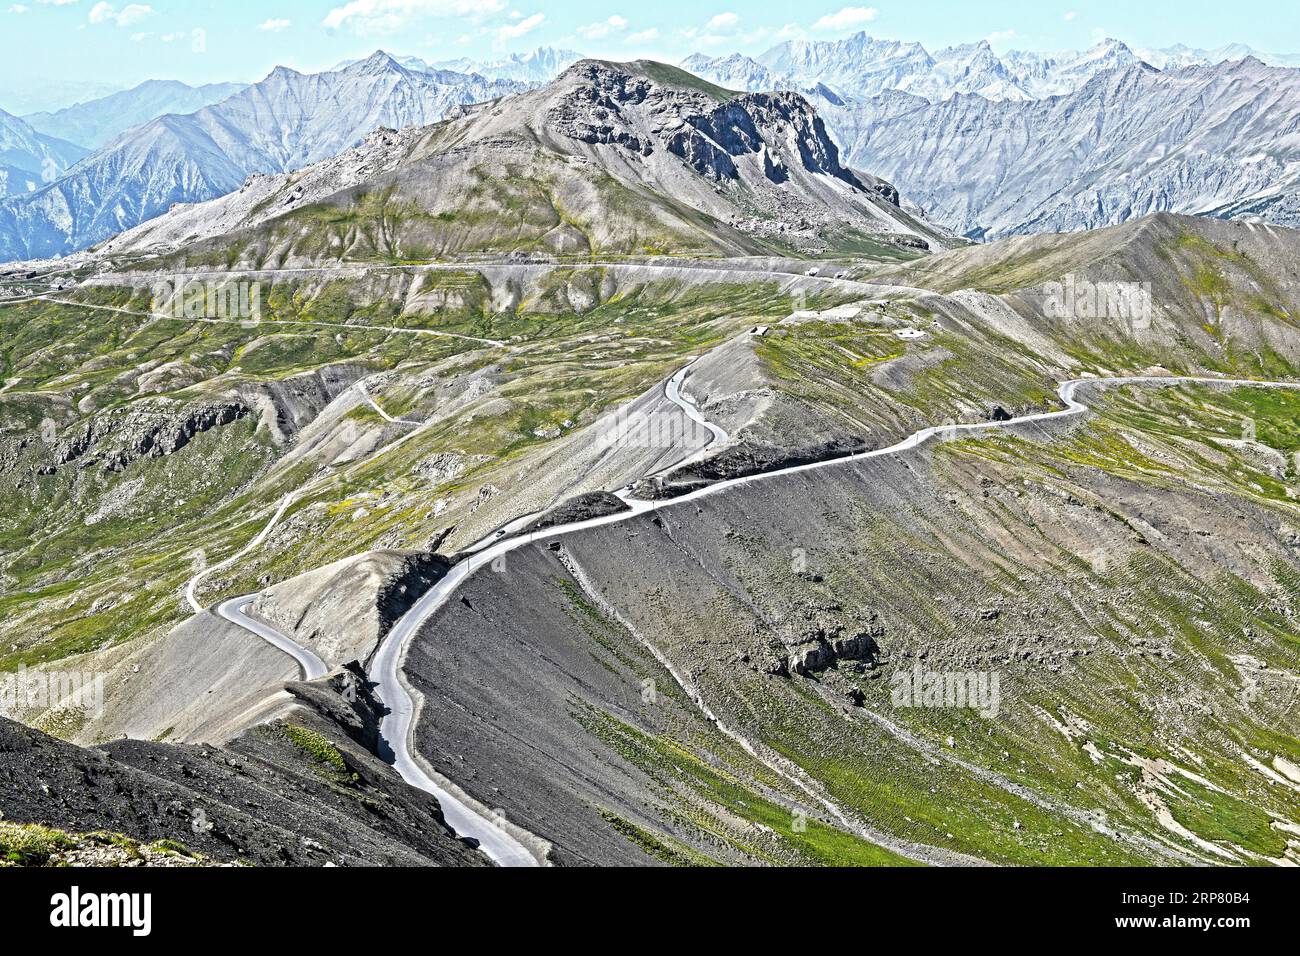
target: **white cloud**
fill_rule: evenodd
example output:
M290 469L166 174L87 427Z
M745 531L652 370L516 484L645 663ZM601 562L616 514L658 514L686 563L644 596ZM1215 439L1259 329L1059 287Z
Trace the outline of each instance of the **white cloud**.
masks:
M116 20L118 26L123 27L137 22L153 14L154 10L151 6L142 4L129 4L117 15Z
M259 25L258 30L264 32L281 32L291 26L291 20L282 18L268 19Z
M841 31L857 28L876 19L879 11L873 7L845 7L834 13L823 16L814 23L813 29L821 31Z
M723 12L712 17L701 27L689 27L677 31L677 39L700 47L713 47L735 41L735 30L741 18L733 12Z
M990 45L994 45L1012 40L1017 35L1015 29L1008 29L1001 31L995 31L989 35L986 39Z
M712 34L725 32L734 29L739 22L739 16L731 12L724 12L714 16L704 25L704 32L707 34Z
M1063 20L1067 22L1073 21L1077 16L1077 11L1068 11L1063 16Z
M8 10L9 13L16 14L21 14L29 12L29 8L22 4L13 4Z
M36 0L37 3L41 5L58 6L64 6L73 4L79 2L79 0Z
M112 23L119 27L125 27L136 23L154 14L154 9L149 5L133 3L124 7L119 11L110 4L102 0L89 11L89 21L93 24L99 24Z
M652 42L659 38L659 29L652 27L645 30L630 34L626 39L627 44L639 44Z
M512 24L501 27L496 31L496 43L501 44L523 36L535 29L545 20L545 15L541 13L536 13Z
M401 29L422 18L439 17L481 17L502 12L507 6L505 0L351 0L343 5L329 10L321 25L328 29L348 28L359 34L386 33Z
M805 31L800 25L793 23L787 23L774 33L773 38L778 41L783 41L803 38L805 35Z
M578 27L577 33L587 39L599 39L607 36L612 33L624 30L628 25L628 21L620 15L612 15L606 20Z

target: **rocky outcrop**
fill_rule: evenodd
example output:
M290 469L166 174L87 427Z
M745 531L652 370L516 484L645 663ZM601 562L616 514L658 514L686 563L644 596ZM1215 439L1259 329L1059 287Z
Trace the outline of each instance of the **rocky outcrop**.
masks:
M281 443L295 435L318 416L332 401L371 371L365 366L350 361L326 366L281 380L252 383L240 387L238 391L239 400L257 409L261 417L260 425L268 428L274 441Z
M75 832L112 831L139 841L172 840L215 861L240 860L263 866L299 865L482 866L489 861L450 831L435 797L409 786L369 749L378 708L355 667L313 683L289 685L300 704L282 719L255 727L221 747L173 745L126 739L86 750L0 717L0 803L9 822L41 824Z
M805 675L837 666L842 662L862 662L868 669L874 666L880 652L878 640L886 634L885 626L874 622L850 627L838 621L816 627L800 635L786 656L780 659L781 666L775 672Z
M590 144L616 145L648 157L653 151L653 144L620 120L620 112L625 105L644 103L653 88L648 80L605 68L603 64L593 61L585 61L570 70L581 81L548 114L548 126L557 133Z
M94 418L77 433L56 443L49 472L74 462L83 469L99 464L105 472L121 472L137 459L170 455L185 447L198 435L239 420L250 414L250 407L238 401L222 401L176 409L170 405L157 404L114 411Z
M72 464L80 471L98 466L103 472L122 472L141 459L171 456L185 448L198 436L257 415L260 427L268 428L274 442L281 444L318 416L321 410L366 372L362 366L342 363L281 380L243 385L230 398L181 404L167 399L151 399L97 413L62 437L56 435L48 442L49 450L34 466L38 474L48 475Z
M662 86L613 66L596 61L584 61L570 70L571 77L582 81L549 112L550 128L563 135L591 144L617 145L646 157L661 146L705 177L716 181L738 179L741 173L732 157L763 153L766 176L775 183L784 182L789 176L782 159L776 156L778 144L793 143L805 171L823 173L853 182L853 175L840 164L838 149L808 102L802 95L786 92L744 94L720 103L708 93ZM624 111L641 106L662 121L658 143L652 141Z
M872 184L871 188L887 202L896 206L900 206L900 194L897 188L892 184L882 180ZM924 243L915 237L902 237L910 241L914 244L919 243L921 248L925 248Z
M690 125L683 125L669 135L666 144L668 151L681 158L693 169L706 177L717 181L737 179L739 172L730 154L698 129Z
M743 440L729 445L716 454L681 468L662 478L637 482L636 495L647 498L669 498L678 496L703 485L748 475L765 473L799 465L851 456L874 447L867 438L852 436L834 436L818 444L799 447L786 447L759 441Z
M758 126L773 131L795 143L805 171L821 173L856 184L855 176L840 162L839 150L829 135L821 118L817 116L811 104L801 95L785 92L768 94L750 94L735 102L737 106L752 114Z
M351 661L338 670L317 681L297 681L286 684L285 689L296 698L303 701L366 749L377 753L379 749L381 721L386 709L376 696L363 668L358 661Z
M525 532L536 531L611 514L619 513L630 510L629 506L614 494L601 491L576 496L565 501L548 511L525 529Z
M431 552L376 551L348 558L273 585L260 593L252 606L253 613L313 650L327 662L338 664L355 658L366 659L380 640L421 595L440 580L450 566L449 559Z

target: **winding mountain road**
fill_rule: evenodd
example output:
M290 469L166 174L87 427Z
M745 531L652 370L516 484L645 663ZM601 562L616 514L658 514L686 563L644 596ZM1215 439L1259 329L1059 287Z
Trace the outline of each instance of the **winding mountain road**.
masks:
M501 341L430 329L376 325L332 322L307 318L287 320L279 319L202 317L182 316L156 311L145 312L117 307L56 298L50 295L39 295L34 300L71 307L103 311L149 319L223 325L309 326L354 331L377 331L389 333L454 339L495 348L507 348L509 344ZM228 273L228 277L258 273ZM280 272L288 272L292 270L276 270Z
M479 562L472 557L455 566L394 625L370 662L368 673L377 686L377 694L390 711L381 721L380 734L389 752L380 754L392 760L394 767L407 783L432 794L438 799L447 822L458 835L472 837L489 857L501 866L538 866L540 861L485 812L472 808L450 793L421 766L411 745L417 707L400 674L402 660L411 640L427 618L442 605Z
M256 600L257 594L228 599L218 604L214 610L220 617L251 632L295 659L304 673L304 680L314 680L326 675L329 669L322 659L309 649L284 636L269 625L249 615L246 610Z
M1084 386L1113 387L1135 384L1169 385L1188 384L1297 388L1300 384L1206 377L1124 376L1111 378L1068 380L1056 391L1065 408L1003 421L927 427L888 447L719 482L661 503L636 499L626 489L619 494L629 510L510 537L534 516L522 516L469 549L469 554L415 603L387 634L370 662L369 674L389 712L382 720L380 733L394 766L405 781L438 797L448 824L461 836L473 837L490 858L504 866L534 866L541 861L486 811L473 807L452 794L423 767L412 746L418 709L401 673L411 641L472 573L510 552L538 542L547 542L592 528L623 522L658 508L688 503L756 482L914 450L932 439L1073 417L1089 410L1075 395ZM253 598L245 596L222 602L216 612L294 657L309 678L324 675L327 666L314 653L245 613ZM665 385L665 395L693 421L709 429L714 438L706 449L729 439L727 432L709 421L680 389L694 362L671 377ZM259 543L291 501L288 496L264 532L242 552L196 576L186 593L197 610L194 587L203 576L230 564Z
M729 434L722 428L703 416L694 400L682 393L681 388L687 375L702 359L698 359L670 378L665 385L665 396L669 401L678 406L691 421L707 429L711 434L711 440L704 446L684 460L671 466L672 470L693 462L729 439Z
M705 356L701 356L680 370L665 381L663 389L665 398L681 409L688 418L707 429L711 434L710 441L689 456L666 467L655 474L662 474L694 461L727 440L729 436L725 430L705 418L700 412L695 402L681 391L686 376ZM479 554L494 543L521 531L543 514L544 510L518 516L463 550L468 555ZM636 500L631 498L631 484L614 494L630 505L634 505Z
M244 548L222 561L202 569L189 580L186 589L186 599L195 613L201 613L204 609L197 596L197 588L205 578L232 565L262 544L300 492L296 490L286 494L266 525L262 529Z
M365 401L382 419L390 423L414 426L421 426L423 422L393 417L381 407L366 389L363 381L358 381L354 386Z
M719 482L682 496L657 503L625 497L630 510L498 540L456 565L402 617L387 635L371 662L369 672L391 712L381 723L381 734L393 753L395 765L409 783L439 794L441 790L418 765L411 751L416 708L400 673L411 640L475 570L491 565L498 557L533 543L546 542L587 529L623 522L657 508L688 503L752 483L910 451L939 436L1002 429L1016 425L1067 418L1087 412L1089 408L1074 397L1083 386L1116 387L1131 384L1207 384L1288 388L1300 388L1300 383L1275 382L1197 377L1128 376L1105 379L1082 379L1066 381L1057 390L1065 409L1025 416L1011 420L925 428L888 447L857 454ZM498 863L510 858L522 860L523 847L493 823L476 814L470 818L458 817L457 832L477 838Z
M193 270L186 273L187 278L221 280L286 277L335 276L340 268L357 270L363 276L375 272L396 272L415 273L480 271L486 269L511 269L524 272L563 269L597 269L613 273L659 272L671 278L679 274L709 275L714 281L751 281L760 280L797 281L805 285L837 288L881 297L893 294L932 293L924 288L875 282L830 274L809 275L806 262L788 261L788 269L773 268L767 257L741 258L723 259L693 259L632 262L599 260L564 262L514 262L505 260L445 261L396 265L346 262L330 265L267 269L211 270ZM106 272L93 278L96 285L123 279L144 280L174 278L170 273L142 271L123 274ZM509 343L434 330L369 326L378 330L448 336L500 347L508 347ZM276 320L283 324L308 324L334 326L338 324L311 320ZM68 305L82 304L43 296L38 297ZM98 307L118 311L127 311L110 307ZM158 318L175 318L164 314ZM345 328L361 328L354 324Z

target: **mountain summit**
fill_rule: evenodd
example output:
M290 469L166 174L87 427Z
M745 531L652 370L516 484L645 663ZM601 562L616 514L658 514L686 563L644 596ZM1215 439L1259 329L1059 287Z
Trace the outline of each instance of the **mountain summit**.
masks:
M624 64L586 59L569 68L549 87L454 110L448 120L422 129L379 130L360 148L286 177L258 177L224 200L178 210L105 245L103 253L171 249L238 229L255 230L245 253L253 257L272 248L304 261L350 257L434 258L471 252L539 251L559 254L816 251L865 245L879 250L922 249L946 244L943 234L899 208L897 191L888 183L848 167L807 98L794 93L735 93L710 84L674 67L647 61Z

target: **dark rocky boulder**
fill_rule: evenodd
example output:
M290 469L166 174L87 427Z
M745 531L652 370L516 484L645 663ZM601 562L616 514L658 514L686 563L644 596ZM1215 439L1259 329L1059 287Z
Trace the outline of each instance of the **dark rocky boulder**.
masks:
M581 495L568 499L550 510L525 528L525 532L543 530L589 519L631 510L628 505L612 493L601 491Z

